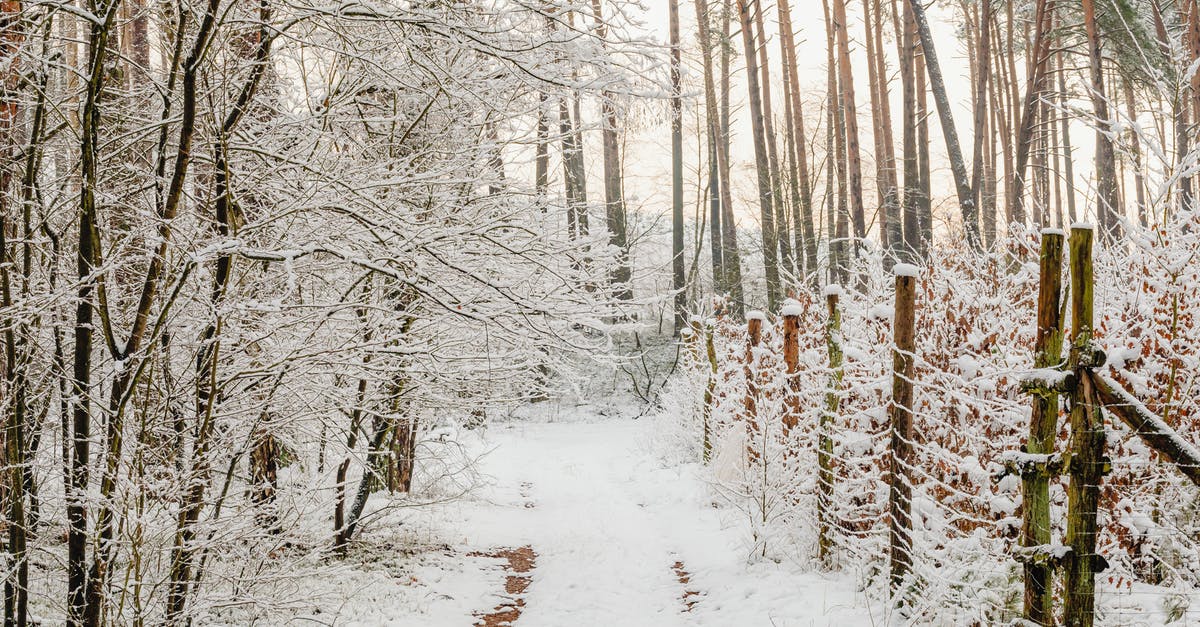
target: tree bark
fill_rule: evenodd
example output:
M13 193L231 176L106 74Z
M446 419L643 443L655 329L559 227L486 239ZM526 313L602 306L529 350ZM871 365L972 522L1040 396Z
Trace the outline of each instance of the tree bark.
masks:
M684 249L682 140L682 98L679 17L678 0L669 0L669 19L671 54L671 75L672 93L670 104L671 110L672 175L672 285L674 292L674 332L677 337L686 325L686 307Z
M923 60L930 84L942 129L958 197L963 225L969 246L976 250L980 247L977 212L973 192L961 150L951 107L947 95L928 22L921 0L909 0L920 38L923 54Z
M617 250L617 263L610 276L611 283L618 286L616 294L619 299L632 300L631 271L628 261L628 239L626 227L626 211L623 193L623 178L619 144L617 114L613 93L603 89L600 94L601 101L603 172L605 194L606 222L609 233L609 244ZM607 24L603 15L601 0L592 0L592 8L596 24L596 37L601 41L601 51L605 50L605 42L607 35Z
M778 263L778 247L773 204L774 195L767 152L756 45L753 33L753 22L748 3L757 0L737 0L746 66L747 80L758 186L761 230L763 245L764 268L766 277L768 309L775 310L781 299L781 290Z
M788 235L787 213L783 190L783 180L777 144L777 137L774 127L771 91L771 78L769 70L769 59L761 0L755 0L755 25L758 42L758 49L760 60L761 82L764 124L764 134L767 146L768 162L771 174L771 185L776 231L776 239L779 249L779 265L785 272L789 271L792 264L792 253ZM781 284L781 292L787 290Z
M1094 0L1082 0L1084 23L1087 36L1091 96L1097 129L1096 133L1095 170L1097 190L1097 213L1098 221L1104 235L1113 238L1119 237L1121 230L1120 217L1122 213L1117 187L1114 150L1111 135L1112 125L1104 83L1100 35L1096 19Z
M833 17L838 49L838 65L842 115L846 146L850 211L853 227L853 234L859 245L866 236L866 232L862 188L862 173L853 76L850 57L848 29L846 13L845 0L833 0ZM853 249L858 250L858 244Z
M1024 207L1024 183L1033 140L1033 135L1038 123L1038 113L1044 86L1044 78L1047 74L1046 67L1050 57L1050 28L1053 12L1048 0L1037 0L1036 9L1034 42L1030 62L1031 71L1028 77L1025 97L1019 120L1018 133L1015 145L1016 149L1015 166L1009 195L1010 213L1014 222L1024 225L1027 217Z
M785 67L785 80L790 86L790 124L794 137L794 155L793 186L796 196L793 200L797 208L793 210L795 225L795 248L798 261L797 266L802 268L808 277L811 285L815 287L817 278L817 244L812 203L812 194L807 156L807 139L805 130L794 38L788 0L779 0L778 5L781 42Z

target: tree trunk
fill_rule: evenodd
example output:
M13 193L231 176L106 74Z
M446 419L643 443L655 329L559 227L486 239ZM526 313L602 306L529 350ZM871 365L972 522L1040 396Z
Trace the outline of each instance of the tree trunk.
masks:
M720 167L717 153L721 143L719 139L720 129L718 117L717 100L712 61L712 42L709 29L710 14L706 0L693 0L697 23L697 37L701 50L704 85L705 133L709 165L708 178L709 221L713 287L714 295L728 297L728 289L724 259L725 253L722 232L722 218L721 211L723 190L720 180Z
M726 268L728 285L735 315L740 318L744 312L745 302L736 223L733 215L731 185L731 172L729 160L730 147L730 60L732 49L730 28L733 17L733 0L723 0L722 9L721 60L720 64L721 80L720 118L717 156L720 177L723 250L723 261Z
M1041 243L1039 294L1037 304L1037 333L1035 337L1034 368L1056 368L1062 361L1063 331L1061 301L1063 238L1061 233L1043 232ZM1021 546L1029 548L1051 544L1051 534L1049 488L1051 477L1048 467L1043 465L1022 473L1024 506L1022 512ZM1053 455L1058 431L1058 394L1050 390L1035 390L1028 438L1023 451L1031 455ZM1053 582L1051 565L1030 560L1024 563L1024 619L1034 624L1041 625L1052 623Z
M780 279L778 264L778 247L773 205L773 192L769 159L767 152L756 45L753 33L753 22L748 4L751 0L737 0L746 66L754 149L757 175L764 263L766 279L768 309L775 310L781 299Z
M836 208L831 196L829 205L828 234L830 265L830 283L846 284L849 275L847 197L846 174L847 169L844 127L842 123L842 98L836 54L836 41L835 28L829 9L828 0L822 0L826 27L827 49L827 89L828 97L827 152L832 146L833 154L827 158L830 185L836 177Z
M1139 132L1140 128L1137 124L1137 112L1132 83L1126 78L1124 85L1126 112L1129 119L1129 126L1130 156L1133 161L1136 205L1139 224L1143 227L1147 227L1149 223L1141 152Z
M1024 225L1026 221L1026 213L1024 207L1024 184L1034 133L1038 124L1038 112L1044 88L1044 78L1047 74L1046 67L1050 57L1050 29L1053 13L1048 0L1037 0L1035 21L1036 27L1030 61L1031 71L1028 77L1024 102L1021 113L1016 141L1016 155L1015 168L1009 193L1010 214L1015 222Z
M918 177L917 136L915 64L915 35L910 6L907 1L903 0L903 16L898 15L896 0L892 0L893 23L896 33L902 94L902 153L904 186L902 197L904 251L908 260L913 260L922 248L918 211Z
M987 92L990 75L991 37L992 5L990 0L981 0L979 23L977 30L979 39L975 57L975 78L973 100L973 142L971 187L977 208L982 206L985 135L987 131L988 103ZM988 247L994 237L994 214L991 218L991 230L983 237ZM989 221L986 216L983 221Z
M616 108L612 91L602 90L601 95L603 173L605 194L606 222L609 233L609 244L618 251L617 263L610 276L611 283L618 286L616 296L623 300L632 300L631 271L627 259L628 240L626 228L626 212L623 194L623 177L621 166ZM603 14L601 0L592 0L592 8L596 24L596 36L601 42L601 51L605 50L607 27Z
M980 246L977 214L973 192L961 150L950 104L948 99L927 18L921 0L909 0L919 36L921 41L923 62L928 76L944 137L958 197L963 224L968 244L976 251Z
M792 264L792 255L788 232L786 205L783 192L783 181L777 145L777 138L774 127L771 91L771 78L769 70L769 59L761 0L755 0L755 23L760 63L764 127L764 134L767 146L776 232L776 239L779 249L779 264L784 272L789 272ZM781 296L786 289L781 284Z
M1089 376L1094 361L1093 334L1092 228L1072 228L1070 239L1071 349L1070 366L1075 376L1075 382L1070 391L1070 479L1067 489L1068 507L1066 543L1071 550L1066 560L1064 577L1065 593L1064 624L1070 627L1092 627L1095 616L1095 575L1103 566L1103 561L1096 552L1098 531L1097 521L1104 464L1105 432L1102 415ZM1085 0L1085 20L1095 16L1087 7L1091 0Z
M866 235L862 188L862 173L854 85L850 57L848 29L846 13L845 0L833 0L833 17L838 49L838 65L842 115L846 146L847 159L850 212L853 225L853 235L860 244L853 247L857 251Z
M1065 81L1065 72L1060 71L1058 76L1059 94L1059 102L1060 110L1064 112L1059 117L1059 121L1063 159L1063 176L1065 180L1065 193L1069 222L1073 224L1077 221L1076 200L1076 194L1074 181L1073 156L1069 130L1070 116L1066 114L1067 96ZM1063 69L1063 53L1058 51L1058 66Z
M682 138L682 105L681 60L678 0L669 0L669 13L671 56L671 73L672 94L670 103L671 111L672 176L672 287L674 291L674 332L677 337L683 329L686 322L686 307L684 249Z
M1115 238L1121 234L1120 216L1122 212L1117 190L1114 149L1111 136L1112 122L1108 109L1108 102L1104 86L1100 34L1096 20L1094 0L1083 0L1084 25L1087 34L1091 95L1096 125L1095 171L1097 190L1097 215L1099 224L1105 236Z
M815 287L817 279L817 239L815 233L809 168L807 158L807 140L805 131L794 39L788 0L779 0L778 5L781 40L785 69L785 83L789 84L790 110L789 122L794 138L794 162L796 167L792 172L794 197L795 246L798 267L805 272L811 285Z

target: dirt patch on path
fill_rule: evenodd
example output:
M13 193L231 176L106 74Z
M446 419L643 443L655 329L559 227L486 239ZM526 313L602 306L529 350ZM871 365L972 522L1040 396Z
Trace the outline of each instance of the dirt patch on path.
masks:
M690 612L699 601L700 593L697 591L688 587L692 575L687 571L683 561L676 561L672 566L674 572L679 583L685 588L681 598L684 604L684 612Z
M514 624L520 616L525 603L524 594L533 579L528 574L535 568L537 555L529 545L517 548L498 549L490 552L473 552L468 555L475 557L484 557L505 560L504 570L510 573L505 579L505 592L511 599L499 605L487 614L476 614L477 620L473 627L508 627Z

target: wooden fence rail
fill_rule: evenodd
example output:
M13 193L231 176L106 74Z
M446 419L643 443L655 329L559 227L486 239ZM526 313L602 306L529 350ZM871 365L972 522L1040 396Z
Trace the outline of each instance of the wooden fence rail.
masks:
M1033 397L1028 436L1021 449L1001 456L1007 472L1021 476L1023 501L1020 546L1012 551L1024 573L1024 621L1036 625L1054 625L1054 573L1063 570L1063 616L1066 627L1092 627L1095 619L1096 574L1108 565L1096 552L1101 484L1110 464L1105 455L1104 410L1125 423L1150 447L1200 487L1200 453L1119 384L1102 373L1107 358L1094 342L1093 263L1093 229L1086 225L1074 225L1068 239L1070 287L1070 344L1065 358L1062 294L1065 234L1052 228L1042 232L1033 369L1020 386ZM905 603L913 568L911 470L916 462L913 443L914 393L916 374L916 288L920 270L906 263L894 266L895 279L892 358L892 396L888 411L890 439L888 454L889 586L897 603ZM833 431L841 410L844 363L842 340L841 288L833 284L824 290L826 313L824 336L830 372L816 430L817 482L816 486L817 556L822 564L832 566L835 485ZM760 312L748 312L744 353L740 355L746 386L741 415L751 438L746 455L754 462L761 454L753 443L763 433L759 411L761 388L759 350L767 317ZM784 441L800 423L800 344L802 307L791 301L781 311L783 354L786 382L782 421ZM697 362L705 365L704 460L708 461L711 449L710 415L718 369L712 326L695 319L692 325ZM1053 544L1049 494L1050 482L1063 473L1069 475L1066 532L1062 545ZM1060 396L1066 396L1071 434L1065 452L1056 451Z

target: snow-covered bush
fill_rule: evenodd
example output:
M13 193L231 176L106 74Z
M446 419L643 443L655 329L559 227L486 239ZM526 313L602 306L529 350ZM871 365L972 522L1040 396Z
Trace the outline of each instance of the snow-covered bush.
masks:
M1020 449L1027 436L1032 404L1019 382L1033 367L1038 235L1018 231L991 252L976 253L958 245L937 245L920 271L917 290L915 407L913 421L914 464L906 469L913 487L913 574L904 585L909 604L901 613L910 624L998 624L1021 617L1021 567L1010 554L1020 541L1021 478L1004 473L1003 455ZM800 290L785 309L799 314L799 372L789 379L782 361L781 316L768 316L761 345L750 360L746 323L724 317L710 321L718 369L710 380L706 362L686 368L672 384L665 421L673 421L691 434L688 453L699 455L700 415L709 411L717 449L709 473L715 490L731 508L751 514L747 532L751 556L797 560L816 568L817 442L830 381L824 297ZM875 258L858 265L859 285L824 289L840 295L841 321L840 345L846 361L832 430L831 566L859 573L863 587L881 596L888 595L888 499L892 348L892 278ZM1193 291L1200 269L1200 237L1180 225L1137 233L1128 248L1098 247L1096 271L1097 339L1107 350L1111 372L1187 438L1200 431L1191 383L1200 371L1200 335L1194 331L1200 304ZM1129 611L1168 616L1180 597L1171 591L1200 585L1196 514L1200 492L1117 421L1108 420L1112 473L1105 478L1100 517L1100 551L1111 565L1101 576L1100 623L1117 622ZM1051 482L1051 503L1055 542L1063 542L1066 477ZM1065 450L1068 430L1065 407L1060 407L1058 450ZM782 423L793 411L799 424L784 438ZM712 380L712 405L695 402ZM732 464L723 441L736 442Z

